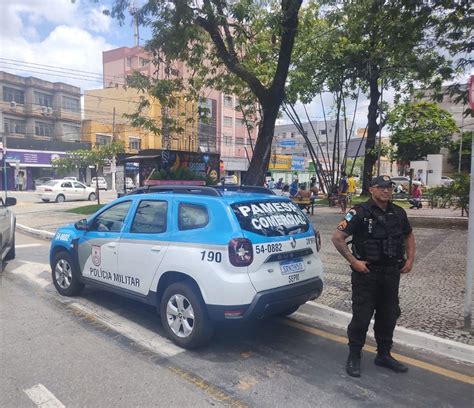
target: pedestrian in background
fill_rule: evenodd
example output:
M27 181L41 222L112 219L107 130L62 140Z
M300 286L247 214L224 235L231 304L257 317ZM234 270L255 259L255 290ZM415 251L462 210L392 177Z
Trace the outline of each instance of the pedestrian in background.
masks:
M422 208L421 197L422 199L422 193L420 185L418 183L413 185L411 199L410 197L409 202L411 205L410 209L418 209Z
M23 191L25 181L24 174L23 172L19 172L18 177L18 187L19 191Z
M400 275L411 271L415 254L415 239L405 210L391 202L393 185L389 176L379 176L372 179L369 190L372 197L367 202L357 205L351 209L340 223L333 235L332 240L339 253L349 262L352 272L352 309L353 315L347 331L349 342L349 354L346 365L346 371L351 376L360 378L361 351L365 343L367 331L372 317L375 311L375 321L374 328L377 351L374 363L400 373L408 372L408 368L393 358L390 353L393 342L393 332L400 313L398 294ZM352 235L352 253L345 241Z
M292 197L296 196L296 195L298 191L298 178L294 179L290 186L289 193L291 198Z
M345 172L342 172L338 187L338 198L342 213L345 213L347 208L347 204L348 184L347 177Z
M19 191L19 173L17 173L15 177L15 190L18 191Z
M352 206L352 198L353 196L356 192L356 181L353 175L354 174L349 174L349 176L347 180L348 185L347 194L347 204L350 206Z

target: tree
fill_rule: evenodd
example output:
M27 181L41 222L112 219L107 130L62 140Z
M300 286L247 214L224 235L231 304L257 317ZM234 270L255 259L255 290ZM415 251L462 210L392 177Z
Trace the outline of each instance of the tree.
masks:
M391 143L396 146L396 158L402 162L406 162L423 159L429 154L439 154L441 147L449 147L453 133L457 133L458 129L452 116L450 113L440 108L437 104L430 102L426 102L410 103L408 102L397 106L388 114L387 123L391 131Z
M123 153L125 150L123 141L113 141L112 143L95 147L90 150L81 149L70 153L69 156L56 159L52 161L53 167L60 173L65 173L75 169L87 168L93 166L95 170L96 180L96 193L97 203L100 204L100 197L98 185L98 179L97 177L99 169L109 163L111 159L119 153Z
M471 160L472 142L473 132L465 132L461 134L462 140L461 165L461 172L470 172L471 166ZM458 169L460 156L459 155L461 147L461 137L460 139L452 143L449 148L449 154L448 161L454 168Z
M377 155L374 148L378 131L384 123L379 120L381 110L380 101L382 89L393 88L398 91L403 89L408 90L418 83L432 82L436 79L440 81L451 76L453 71L448 61L438 53L430 32L434 22L434 9L425 0L361 0L353 2L345 2L342 8L338 1L328 1L328 18L334 28L344 41L339 42L345 46L339 50L351 77L369 96L367 136L363 176L363 193L367 193ZM326 68L328 72L338 68L331 65Z
M245 180L245 184L262 184L269 164L275 123L284 95L285 85L298 26L298 14L303 0L267 0L261 1L237 0L233 1L217 0L205 0L198 2L185 0L163 1L147 0L139 12L141 22L151 27L154 37L147 43L147 49L154 55L155 63L169 65L178 61L184 61L189 77L184 76L181 88L194 97L207 87L229 91L240 96L244 88L248 88L259 103L261 119L253 156ZM115 0L110 14L122 20L130 0Z

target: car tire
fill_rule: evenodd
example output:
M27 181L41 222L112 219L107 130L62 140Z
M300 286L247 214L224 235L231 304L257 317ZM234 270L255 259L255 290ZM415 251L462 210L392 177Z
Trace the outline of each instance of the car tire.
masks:
M89 201L95 201L96 199L96 195L95 193L91 193L88 198Z
M42 199L42 201L46 203L46 202L50 202L50 200L48 199Z
M5 260L8 261L15 259L16 255L15 242L15 232L13 235L12 246L8 252L5 257Z
M283 311L278 313L278 316L288 316L296 312L299 308L299 306L295 306L288 309L284 310Z
M160 306L160 313L163 327L168 337L178 346L187 349L194 349L207 343L213 335L213 328L206 309L205 305L198 288L193 284L183 281L172 284L166 288L161 299Z
M85 286L79 279L79 273L76 266L69 253L65 251L60 251L55 255L53 263L52 274L52 279L57 291L64 296L75 296L79 294Z
M60 194L57 196L55 201L58 203L64 203L65 201L65 196L61 194Z

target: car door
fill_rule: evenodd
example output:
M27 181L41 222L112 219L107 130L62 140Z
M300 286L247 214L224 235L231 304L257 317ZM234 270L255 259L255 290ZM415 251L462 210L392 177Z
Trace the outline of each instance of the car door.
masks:
M76 196L77 197L76 199L84 200L88 198L87 195L86 186L79 182L73 182L74 187Z
M118 251L118 263L120 286L146 296L149 292L151 283L165 255L169 244L171 234L170 221L171 199L154 199L144 198L137 202L129 227L121 234Z
M63 181L60 186L60 190L57 195L62 194L65 198L67 200L75 200L76 198L76 194L75 192L71 181Z
M120 235L125 226L128 221L128 216L132 201L128 200L116 204L106 209L89 221L88 226L88 230L79 238L78 247L78 258L80 268L84 277L95 280L115 286L121 286L117 280L117 252Z

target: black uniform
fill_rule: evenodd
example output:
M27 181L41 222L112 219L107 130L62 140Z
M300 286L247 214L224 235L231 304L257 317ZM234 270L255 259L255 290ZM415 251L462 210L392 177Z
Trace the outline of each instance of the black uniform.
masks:
M405 237L412 232L406 213L402 208L390 202L384 211L371 199L364 203L356 206L347 213L345 219L339 224L338 229L352 236L352 250L355 257L360 260L368 261L369 273L360 273L353 270L351 278L352 286L352 304L353 316L348 328L349 345L352 352L359 353L365 343L366 335L370 322L375 310L375 320L374 331L379 353L389 352L392 346L393 331L400 313L398 294L400 274L399 270L404 264L405 252L404 243Z

